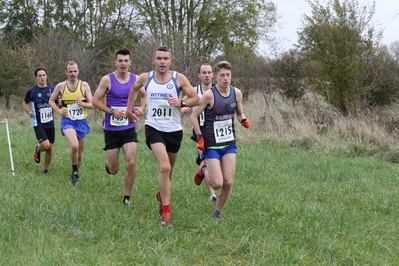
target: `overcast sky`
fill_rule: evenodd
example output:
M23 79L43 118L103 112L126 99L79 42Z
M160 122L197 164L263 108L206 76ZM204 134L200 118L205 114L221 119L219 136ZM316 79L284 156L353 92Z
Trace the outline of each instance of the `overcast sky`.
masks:
M276 35L277 39L281 41L281 49L286 50L292 48L292 45L297 43L297 32L301 24L303 14L311 15L310 8L305 0L280 0L274 1L277 6L277 10L280 17L278 21L280 28L277 28L277 32ZM376 10L373 21L381 25L377 27L384 30L384 36L382 43L388 45L395 41L399 40L399 0L376 0ZM372 3L368 0L358 0L359 5L363 6ZM319 0L323 6L326 1L324 0ZM259 50L264 50L263 46L261 45Z

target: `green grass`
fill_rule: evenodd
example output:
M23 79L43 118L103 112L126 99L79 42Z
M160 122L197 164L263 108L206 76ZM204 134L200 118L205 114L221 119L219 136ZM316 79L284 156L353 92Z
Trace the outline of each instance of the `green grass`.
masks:
M211 218L214 206L210 203L204 185L196 186L191 178L196 169L194 144L189 138L190 132L186 131L182 147L175 170L172 185L173 228L160 228L155 194L157 190L157 169L151 151L146 147L142 130L139 131L137 174L133 200L136 208L132 210L122 207L123 187L123 170L115 176L106 175L104 167L105 159L102 131L92 122L92 131L89 135L79 184L74 187L69 183L70 166L67 143L58 130L54 151L54 158L48 175L41 174L42 166L33 161L33 148L36 143L32 127L10 120L10 130L16 175L11 175L5 125L0 125L0 155L2 159L0 166L0 256L2 265L395 265L399 259L399 237L398 224L399 194L398 165L371 158L352 158L338 154L325 154L298 148L289 149L273 144L239 145L237 171L232 195L224 210L224 220L216 221Z

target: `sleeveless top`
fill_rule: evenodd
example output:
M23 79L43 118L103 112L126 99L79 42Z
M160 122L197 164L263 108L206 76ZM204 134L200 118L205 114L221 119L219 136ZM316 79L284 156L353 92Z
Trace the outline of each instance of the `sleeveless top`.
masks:
M105 95L104 99L104 103L106 106L115 110L124 110L126 113L126 108L127 106L129 93L133 84L136 80L136 75L132 73L129 73L129 81L125 83L120 83L113 73L109 73L108 75L110 78L110 86L109 90ZM112 131L119 131L135 127L136 123L133 123L128 120L126 116L120 119L118 119L106 112L104 118L102 122L102 126L105 130ZM134 105L131 110L134 112Z
M202 128L204 124L204 111L199 115L198 119L200 128ZM196 90L197 88L197 94L201 100L203 93L201 85L197 85ZM196 107L195 105L193 108L192 106L192 111L194 111Z
M70 119L73 120L79 120L86 119L87 117L87 111L85 107L79 106L79 105L75 103L75 100L78 96L84 102L86 102L86 98L83 94L81 89L82 81L78 79L78 84L74 92L70 91L66 81L65 80L64 90L61 96L62 104L62 108L67 111L66 112L66 116L65 117Z
M31 103L31 108L35 116L31 118L32 126L50 127L54 127L54 122L53 111L51 107L48 102L54 89L51 85L44 88L39 87L36 85L28 90L25 97L24 101L26 104Z
M159 131L166 132L173 132L177 131L182 130L181 119L179 108L170 106L168 102L169 96L172 95L180 100L181 96L181 91L177 85L177 78L178 72L173 71L171 79L165 83L159 83L155 81L154 76L154 70L149 73L147 84L145 88L148 102L148 107L145 124L150 126L154 128Z
M214 103L211 109L206 108L204 111L205 113L205 123L203 128L203 132L205 147L223 147L233 145L235 145L236 141L235 137L234 120L235 113L236 109L236 96L234 87L230 85L230 93L228 97L223 97L214 85L211 89L214 95Z

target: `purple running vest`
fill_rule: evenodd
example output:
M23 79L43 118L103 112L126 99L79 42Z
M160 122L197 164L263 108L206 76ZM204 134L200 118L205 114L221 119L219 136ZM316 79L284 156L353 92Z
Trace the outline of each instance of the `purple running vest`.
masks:
M118 81L113 73L109 73L110 81L111 87L110 85L110 90L106 93L105 98L105 105L110 108L117 109L122 108L126 108L128 101L128 97L130 90L136 79L136 75L130 72L130 78L128 82L123 84ZM127 120L127 118L122 119L118 120L112 117L109 113L105 113L104 119L102 125L105 130L112 131L119 131L135 127L136 123L132 123ZM131 110L134 112L134 105Z

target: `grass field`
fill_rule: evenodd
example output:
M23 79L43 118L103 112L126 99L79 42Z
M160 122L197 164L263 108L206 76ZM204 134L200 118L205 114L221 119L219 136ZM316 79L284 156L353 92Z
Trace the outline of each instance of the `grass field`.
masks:
M0 256L2 265L396 265L399 260L399 239L398 226L399 192L398 165L374 158L353 158L340 154L329 154L297 148L291 149L275 144L239 144L237 171L232 195L224 210L224 220L218 221L211 218L214 206L210 203L204 185L196 186L191 178L196 169L194 144L186 131L182 147L175 170L172 185L172 207L174 228L160 228L155 194L157 190L157 168L151 152L145 145L143 133L139 131L139 146L137 174L133 195L135 210L122 207L123 187L123 170L115 176L106 175L104 167L103 135L98 125L92 123L92 131L89 135L79 184L73 187L69 182L70 167L67 142L58 131L54 151L54 158L48 174L41 173L42 165L33 162L33 148L36 143L32 127L10 119L10 131L15 168L15 177L11 173L5 126L0 124L0 155L2 159L0 166Z

